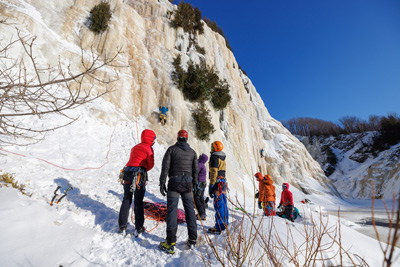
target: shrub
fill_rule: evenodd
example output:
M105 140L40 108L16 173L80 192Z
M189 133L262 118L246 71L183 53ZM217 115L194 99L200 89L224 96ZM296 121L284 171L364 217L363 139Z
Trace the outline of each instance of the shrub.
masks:
M390 147L391 146L400 142L400 117L395 114L391 114L386 117L382 117L379 124L380 128L380 133L376 136L374 138L374 152L377 153L382 151Z
M111 13L110 4L107 2L102 2L92 8L90 12L91 16L90 18L91 22L89 28L91 30L95 33L98 34L103 32L107 29L108 25L108 23L112 15Z
M195 122L196 136L199 139L204 141L208 141L210 140L210 136L214 131L215 133L215 129L211 121L210 110L202 103L196 111L192 113L193 118Z
M212 100L211 100L213 107L217 110L223 110L228 104L231 100L232 98L230 95L229 85L227 84L226 80L218 80L218 85L213 88L212 93Z
M393 114L382 118L380 124L382 135L383 140L390 146L391 145L397 144L400 140L400 117L399 117L395 114Z
M197 51L198 52L203 55L205 55L206 52L204 47L200 47L196 42L195 47Z
M23 194L28 196L32 196L30 195L28 195L25 191L25 185L20 185L14 180L14 176L11 174L6 173L0 175L0 188L3 186L8 187L10 186L18 190Z
M191 63L189 63L187 72L185 74L184 79L185 77L184 85L182 89L185 98L192 102L202 102L207 99L206 98L206 93L202 83L202 79L201 77L202 75L204 80L205 79L204 72L198 66Z
M176 57L173 62L175 69L172 74L172 78L176 85L182 92L185 98L186 99L192 102L203 102L209 98L215 110L221 110L225 108L231 100L229 86L225 80L221 80L216 72L213 68L207 68L206 64L195 65L192 63L188 63L188 70L184 71L180 65L181 61L180 55Z
M182 27L184 31L195 35L196 31L200 34L204 34L204 29L203 24L201 21L201 16L202 18L201 11L196 7L195 9L191 4L187 3L184 3L183 1L178 4L178 9L175 11L173 20L171 22L172 27L176 28L181 27Z
M181 57L179 54L173 61L174 71L173 69L172 75L172 79L175 83L179 89L182 89L184 87L185 73L185 72L181 66Z

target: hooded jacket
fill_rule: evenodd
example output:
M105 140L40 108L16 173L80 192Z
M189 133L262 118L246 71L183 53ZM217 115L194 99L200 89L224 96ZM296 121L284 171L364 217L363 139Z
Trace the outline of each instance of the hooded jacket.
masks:
M289 191L289 184L287 183L283 183L287 186L286 190L282 191L281 196L280 204L282 204L284 206L290 205L293 206L293 197L292 192Z
M128 162L127 162L126 166L140 167L144 167L148 171L152 169L154 165L154 152L152 146L155 139L156 135L152 130L147 129L142 132L141 137L141 143L138 144L131 149L130 157Z
M160 183L165 183L167 176L172 177L182 175L187 175L193 178L192 184L197 185L198 181L198 165L197 156L196 152L192 149L186 141L179 141L174 145L169 147L165 153L162 163L162 168L160 178Z
M205 163L207 162L208 158L208 156L206 154L202 153L199 158L198 161L198 181L201 182L206 182L207 171L206 168Z
M261 173L257 173L255 176L257 177L257 181L259 182L259 201L262 202L271 202L269 201L275 202L276 198L275 190L275 186L273 185L273 181L270 176L271 175L265 175L263 178Z

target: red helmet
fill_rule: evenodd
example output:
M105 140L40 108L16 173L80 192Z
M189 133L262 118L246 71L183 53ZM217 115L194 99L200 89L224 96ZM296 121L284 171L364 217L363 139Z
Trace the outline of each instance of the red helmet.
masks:
M223 150L223 145L220 141L216 141L212 143L212 147L213 147L215 152L218 152Z
M177 135L177 138L183 138L188 139L188 132L185 130L180 130Z

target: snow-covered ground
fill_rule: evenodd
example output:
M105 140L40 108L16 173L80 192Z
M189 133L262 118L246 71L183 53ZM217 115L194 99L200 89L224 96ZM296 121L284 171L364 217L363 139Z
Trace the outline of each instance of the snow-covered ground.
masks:
M128 120L109 103L100 99L82 108L73 110L71 115L80 115L80 119L71 125L48 134L43 141L29 146L2 146L0 152L0 174L8 173L13 175L20 184L26 185L26 191L31 197L22 194L16 190L4 187L0 188L0 266L155 266L203 266L199 248L193 251L186 250L184 244L187 238L187 232L185 223L178 227L177 253L172 256L160 251L157 246L166 236L166 224L157 225L154 221L146 220L145 225L151 231L138 238L116 234L119 208L123 194L123 190L118 180L119 171L128 160L131 147L137 143L138 136L148 123L142 118L138 118L138 122ZM341 208L351 209L353 205L329 195L321 194L305 195L292 187L296 206L304 217L290 225L295 242L299 247L303 240L306 226L310 225L310 213L315 218L329 219L329 224L334 225L337 220L334 216L327 216L326 211ZM342 245L352 253L359 255L371 266L380 266L382 262L382 254L377 241L354 230L354 223L342 219ZM145 199L156 202L165 203L166 199L159 193L158 181L163 155L167 147L156 143L154 147L155 153L155 166L149 173L149 181ZM287 221L277 217L273 218L274 231L285 241L288 235ZM50 201L57 186L61 186L62 192L70 185L74 188L60 203L50 206ZM228 196L232 199L239 198L249 213L253 212L253 200L244 196L232 189ZM240 225L242 214L230 205L232 231ZM208 218L204 223L205 228L213 226L215 215L211 206L207 211ZM207 248L202 227L198 221L199 247L203 248ZM263 232L268 232L272 218L256 217L255 224L263 219ZM313 204L301 204L300 199L309 198ZM216 238L219 244L224 244L224 234ZM325 253L324 258L334 255L333 250ZM214 266L219 264L213 256L210 261ZM244 225L251 229L249 219L245 219ZM104 117L99 110L114 115ZM262 253L262 247L255 245L254 249ZM338 256L329 263L338 264ZM284 266L292 266L283 257ZM251 181L252 177L243 177L243 181ZM277 202L281 191L277 186ZM253 262L246 262L245 266L254 266ZM320 185L316 181L314 186L317 191ZM127 231L134 231L131 223ZM400 266L399 260L392 266ZM54 117L48 124L55 123ZM196 151L200 154L208 151Z

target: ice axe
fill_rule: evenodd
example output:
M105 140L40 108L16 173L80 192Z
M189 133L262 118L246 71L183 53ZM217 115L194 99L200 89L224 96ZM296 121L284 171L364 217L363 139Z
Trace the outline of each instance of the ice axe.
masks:
M67 196L67 192L74 189L73 188L73 187L69 185L69 187L65 190L64 191L62 196L57 200L56 204L59 204L62 199L66 196ZM61 187L62 186L57 186L56 190L54 191L54 195L50 203L50 206L52 206L56 198L59 194L57 194L57 192Z

